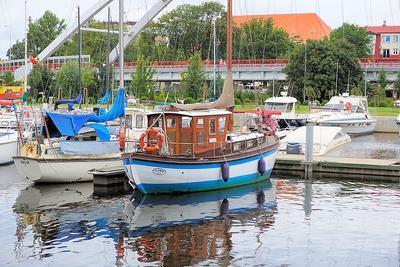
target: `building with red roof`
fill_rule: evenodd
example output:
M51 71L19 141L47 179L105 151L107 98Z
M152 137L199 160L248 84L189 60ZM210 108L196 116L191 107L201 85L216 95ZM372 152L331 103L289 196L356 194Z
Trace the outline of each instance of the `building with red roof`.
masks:
M299 14L282 14L260 15L233 16L233 20L235 24L239 26L254 19L260 19L264 20L268 19L272 19L274 26L284 29L289 35L291 37L300 39L301 41L312 40L317 40L329 36L332 30L332 28L328 25L315 13L301 13Z
M374 58L378 59L379 58L400 58L399 51L400 53L400 45L399 41L400 33L400 26L387 26L385 22L382 26L366 26L366 30L372 37L374 46L373 48Z

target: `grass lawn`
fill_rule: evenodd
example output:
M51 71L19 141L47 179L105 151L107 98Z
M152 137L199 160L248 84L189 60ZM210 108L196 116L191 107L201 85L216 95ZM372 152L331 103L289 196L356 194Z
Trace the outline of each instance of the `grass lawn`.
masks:
M396 116L400 114L400 108L390 107L369 107L369 111L371 115L376 116L381 116L398 117ZM251 104L247 105L236 105L235 109L238 110L252 110L256 108L256 105L252 105ZM296 106L296 112L300 114L303 114L308 113L308 106Z

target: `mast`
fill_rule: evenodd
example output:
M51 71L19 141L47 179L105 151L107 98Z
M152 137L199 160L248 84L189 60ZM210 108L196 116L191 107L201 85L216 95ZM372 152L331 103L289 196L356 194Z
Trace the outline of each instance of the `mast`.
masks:
M213 21L213 99L215 102L216 96L216 18L214 18Z
M119 27L120 25L119 34L119 51L120 53L119 58L120 84L120 88L124 88L124 30L123 13L124 9L123 2L125 0L119 0Z
M78 45L78 71L79 73L78 78L79 78L78 82L78 86L79 94L83 93L82 92L81 75L81 62L82 44L82 36L81 32L80 13L80 8L78 4L78 7ZM80 109L82 101L80 101L79 106Z
M27 54L28 50L27 48L28 44L27 39L28 38L27 33L28 24L27 23L27 1L25 0L25 32L24 57L24 94L27 90L27 86L28 64L28 58Z
M106 90L109 90L110 88L110 79L109 62L110 44L110 7L108 7L108 16L107 33L107 48L106 71Z
M232 20L232 0L228 0L227 5L227 59L226 57L227 63L227 72L231 72L232 70L232 29L233 25Z

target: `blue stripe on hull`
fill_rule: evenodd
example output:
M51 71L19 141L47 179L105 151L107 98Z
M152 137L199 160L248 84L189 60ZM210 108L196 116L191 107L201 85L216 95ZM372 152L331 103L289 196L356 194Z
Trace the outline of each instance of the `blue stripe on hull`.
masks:
M222 179L210 181L188 183L158 184L147 184L143 183L136 186L145 194L164 193L176 193L203 191L224 189L248 184L257 183L262 181L268 179L272 171L273 170L269 170L262 176L258 173L251 174L230 178L226 183Z
M169 163L165 163L146 161L134 159L125 159L124 161L124 165L132 165L130 164L137 165L155 167L161 168L180 169L201 169L218 168L222 167L220 163L211 163L189 164L181 164ZM228 162L230 166L233 166L253 161L259 159L261 155L256 155L254 156L237 160L229 161ZM270 155L276 152L276 149L271 150L262 154L262 158Z

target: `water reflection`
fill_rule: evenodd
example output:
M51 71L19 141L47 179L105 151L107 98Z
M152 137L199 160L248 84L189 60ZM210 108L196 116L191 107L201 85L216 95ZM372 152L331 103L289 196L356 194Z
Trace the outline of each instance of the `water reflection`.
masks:
M231 231L233 226L253 226L257 228L255 242L262 244L259 237L275 223L275 216L277 208L274 191L270 182L221 191L175 195L142 196L138 193L117 198L99 199L92 196L93 184L82 184L35 186L28 187L21 191L14 204L13 209L17 216L15 255L18 260L32 258L41 260L49 257L63 254L72 255L82 251L79 244L84 244L85 254L97 254L96 244L101 247L112 247L106 250L115 261L111 262L106 261L105 265L114 264L119 265L141 263L155 263L170 266L191 265L208 261L221 265L228 265L232 258L231 253L232 246ZM85 244L93 244L96 246L89 246Z

